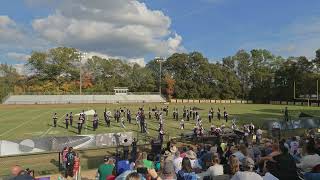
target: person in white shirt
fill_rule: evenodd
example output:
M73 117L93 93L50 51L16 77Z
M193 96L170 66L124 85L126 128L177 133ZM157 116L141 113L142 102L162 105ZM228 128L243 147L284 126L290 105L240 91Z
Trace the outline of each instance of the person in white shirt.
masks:
M206 172L199 174L200 177L209 176L210 176L211 179L214 179L215 176L219 176L224 174L224 170L222 165L218 163L220 163L220 158L219 160L218 154L213 154L212 157L212 163L213 165L208 168Z
M257 173L253 172L254 162L251 158L247 157L243 163L243 167L242 165L244 171L240 171L236 172L234 176L230 179L233 180L263 180L263 178L259 175Z
M179 170L180 172L182 163L183 158L181 157L180 156L180 152L178 151L176 151L175 154L173 161L174 169L177 174Z
M297 153L299 146L299 142L298 142L296 137L292 137L292 141L290 143L290 154L293 155Z
M300 162L300 163L297 164L297 167L302 169L305 172L310 172L312 169L314 167L319 164L320 164L320 157L316 152L315 146L314 143L309 142L306 146L306 151L307 155L303 156Z

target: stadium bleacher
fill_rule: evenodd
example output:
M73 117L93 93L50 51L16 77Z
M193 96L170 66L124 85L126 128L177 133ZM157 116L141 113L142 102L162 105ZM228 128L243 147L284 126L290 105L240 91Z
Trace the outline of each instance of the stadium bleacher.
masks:
M157 94L146 94L140 95L128 94L130 95L124 94L117 94L113 95L12 95L7 98L3 103L4 104L66 104L89 103L139 103L146 102L144 103L162 102L166 102L166 101L161 95Z

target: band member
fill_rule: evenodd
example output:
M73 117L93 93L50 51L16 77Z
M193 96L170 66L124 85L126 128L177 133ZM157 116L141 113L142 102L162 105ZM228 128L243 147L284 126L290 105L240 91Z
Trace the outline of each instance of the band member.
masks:
M169 108L170 107L166 106L165 111L166 112L166 116L168 116Z
M107 127L110 127L110 118L108 114L107 113L106 109L105 108L103 115L104 113L104 119Z
M159 121L159 130L163 128L163 120L161 118Z
M184 119L181 119L180 124L180 129L183 130L185 126L184 125Z
M202 123L199 127L199 136L203 136L204 134L204 129L202 125Z
M149 119L152 119L152 114L150 110L148 114L149 115ZM157 119L157 112L155 112L155 116Z
M57 113L54 113L53 118L53 126L56 127L57 125L57 121L58 117L57 119Z
M174 107L173 114L173 119L177 118L176 117L176 111Z
M78 127L78 134L81 134L83 123L83 119L82 115L79 116Z
M129 109L127 112L127 120L131 125L131 118L132 120L131 115L131 111Z
M142 112L140 116L139 115L140 123L141 133L145 133L145 118Z
M226 110L224 110L224 118L227 123L228 120L228 114Z
M124 128L125 128L125 121L123 116L121 119L121 127Z
M218 120L222 119L221 118L221 113L220 108L218 108L217 115Z
M176 116L175 114L176 121L178 121L179 115L178 109L176 109Z
M212 117L211 111L209 111L208 114L209 123L211 123Z
M95 131L98 127L98 122L99 120L98 115L95 110L95 113L93 117L93 130Z
M285 121L289 121L288 108L286 106L284 112L284 117Z
M84 109L81 114L83 119L83 123L81 124L84 124L86 120L86 115L84 111Z
M193 108L192 113L193 120L196 120L197 113Z
M69 114L66 114L65 120L65 124L67 130L68 129L69 123Z
M163 143L164 135L165 134L163 129L160 129L159 134L159 138L161 145Z
M69 116L70 126L72 126L73 122L73 115L71 111Z

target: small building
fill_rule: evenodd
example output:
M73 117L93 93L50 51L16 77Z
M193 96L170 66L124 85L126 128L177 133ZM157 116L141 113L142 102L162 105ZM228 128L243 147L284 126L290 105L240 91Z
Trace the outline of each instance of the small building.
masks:
M117 95L127 95L128 93L128 89L129 91L128 87L114 87L114 94Z

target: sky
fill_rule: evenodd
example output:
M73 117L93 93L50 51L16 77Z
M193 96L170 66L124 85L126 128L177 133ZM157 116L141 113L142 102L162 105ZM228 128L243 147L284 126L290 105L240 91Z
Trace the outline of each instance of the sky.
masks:
M143 64L156 56L167 57L176 52L187 52L198 51L204 54L211 61L217 61L224 57L235 54L240 49L250 50L256 48L262 48L270 50L274 54L286 57L291 56L306 56L310 58L314 57L316 49L320 48L320 0L304 0L226 0L12 0L1 2L0 11L0 63L6 63L22 67L29 57L32 51L45 51L51 48L61 46L73 47L88 53L88 56L97 55L105 57L116 57Z

